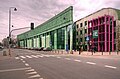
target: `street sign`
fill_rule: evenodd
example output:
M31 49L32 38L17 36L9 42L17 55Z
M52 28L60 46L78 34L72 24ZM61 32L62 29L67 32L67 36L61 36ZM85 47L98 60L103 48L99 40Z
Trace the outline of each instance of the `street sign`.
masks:
M93 30L93 38L98 38L98 30Z

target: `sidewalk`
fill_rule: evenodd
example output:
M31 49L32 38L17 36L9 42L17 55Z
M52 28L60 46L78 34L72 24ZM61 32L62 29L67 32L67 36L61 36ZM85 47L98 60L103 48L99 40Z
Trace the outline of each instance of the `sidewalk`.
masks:
M16 56L16 55L11 48L11 57L9 54L8 49L2 49L4 50L0 51L0 60L8 59ZM5 54L3 56L3 51Z
M59 50L55 51L48 51L51 53L56 55L67 56L75 56L88 57L101 58L107 59L105 58L114 59L120 59L120 52L116 53L118 52L103 52L103 54L102 56L102 52L96 52L92 54L92 52L84 51L81 52L81 54L79 54L79 51L67 52L63 50L61 51L62 50Z

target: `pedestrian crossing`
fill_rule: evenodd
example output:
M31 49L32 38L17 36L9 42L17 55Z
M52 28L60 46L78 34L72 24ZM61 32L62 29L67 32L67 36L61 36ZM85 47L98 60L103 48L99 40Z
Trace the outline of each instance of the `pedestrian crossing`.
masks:
M29 58L29 59L34 58L39 58L48 57L46 58L51 57L55 57L55 55L25 55L23 56L15 57L15 59L19 59L20 58L24 59Z

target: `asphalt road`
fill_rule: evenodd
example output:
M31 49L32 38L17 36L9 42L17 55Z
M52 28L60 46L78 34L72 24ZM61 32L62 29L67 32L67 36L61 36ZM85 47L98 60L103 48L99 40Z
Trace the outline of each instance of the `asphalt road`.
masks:
M62 55L54 55L49 52L37 51L24 50L20 49L14 49L16 50L12 50L12 54L14 54L14 56L10 57L1 57L0 60L0 79L120 79L120 59L108 58L87 57L80 56Z

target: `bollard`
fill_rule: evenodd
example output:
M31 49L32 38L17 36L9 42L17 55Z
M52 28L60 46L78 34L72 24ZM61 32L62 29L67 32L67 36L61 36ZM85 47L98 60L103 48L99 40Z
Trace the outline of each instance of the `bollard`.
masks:
M109 55L111 55L111 51L109 51Z
M6 51L3 51L3 56L7 56Z
M117 55L119 55L119 51L117 51Z

